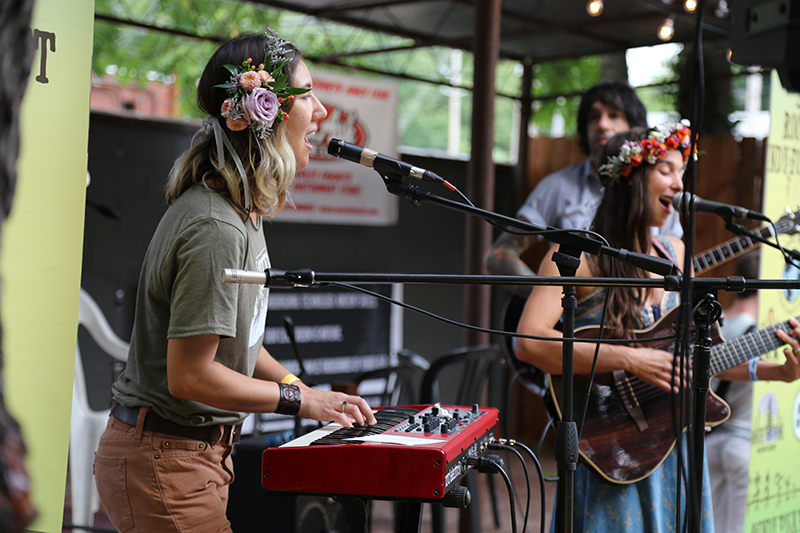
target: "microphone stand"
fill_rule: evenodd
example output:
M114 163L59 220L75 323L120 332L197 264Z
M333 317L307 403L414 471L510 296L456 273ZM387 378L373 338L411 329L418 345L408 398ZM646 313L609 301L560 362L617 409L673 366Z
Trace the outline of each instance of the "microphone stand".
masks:
M693 316L695 328L695 341L692 365L692 414L688 431L688 439L690 445L688 499L686 503L687 523L691 532L701 532L702 509L701 505L702 497L705 443L705 428L706 410L710 379L710 362L712 339L710 335L711 326L720 318L722 310L714 292L708 292L696 307ZM681 365L680 370L681 379L685 376L687 371Z
M558 476L556 516L556 532L571 533L573 529L574 477L578 462L579 452L578 433L573 411L573 396L574 322L577 303L575 286L565 283L563 287L562 310L563 333L562 354L562 416L556 427L556 457ZM552 257L562 277L574 277L579 266L582 252L595 254L604 253L628 261L628 253L615 253L598 241L572 233L561 233L553 235L544 234L545 238L560 245L559 252ZM448 208L477 215L487 220L501 221L507 225L529 229L535 225L489 212L464 203L451 201L382 174L387 189L390 193L404 196L417 206L424 201L431 201ZM647 262L647 266L639 264L642 268L663 275L672 274L672 264L645 254L635 254L644 257L630 258L631 263Z
M795 261L800 261L800 252L793 250L783 250L775 243L770 241L759 235L748 230L741 225L733 223L730 218L725 218L725 228L732 233L739 236L744 236L772 247L782 252L784 252Z
M556 424L555 449L558 476L557 489L556 523L557 531L569 533L573 531L574 485L574 477L578 462L579 452L579 438L573 410L573 392L574 320L577 307L576 286L571 284L564 284L562 303L563 312L562 331L563 335L562 352L562 420ZM580 262L581 251L562 245L552 257L562 277L574 277Z
M701 532L702 510L700 504L702 500L704 460L705 456L705 426L707 399L710 386L710 357L712 341L709 328L721 317L722 309L715 292L708 292L696 306L693 316L695 328L695 341L692 365L692 416L688 432L690 460L687 509L687 523L691 532ZM777 235L774 243L746 229L741 225L733 223L731 217L723 217L725 221L725 228L735 235L744 236L770 246L782 252L787 263L800 260L800 253L794 250L784 250L777 245ZM691 280L693 287L698 287L698 280Z
M561 533L571 533L573 528L574 474L577 467L579 444L573 409L573 355L574 315L576 307L575 286L564 283L562 305L563 310L562 379L562 419L556 426L556 458L558 469L558 485L555 530ZM712 324L720 317L721 306L710 293L698 307L695 316L696 337L693 361L693 407L689 432L693 445L689 459L690 467L686 521L696 532L700 531L701 501L704 459L704 431L707 395L710 380L709 365L711 340L709 333ZM667 276L672 273L672 264L642 264L642 257L630 257L630 253L621 252L616 255L596 241L570 233L543 236L552 242L560 244L559 253L553 256L562 277L574 276L580 261L581 252L607 254L657 274ZM424 201L432 201L445 207L477 215L487 220L501 221L509 226L530 229L534 225L488 212L463 203L450 201L402 182L401 177L392 177L381 174L388 191L399 196L404 196L417 207ZM745 234L777 248L778 246L735 225L726 216L726 228L737 234ZM693 291L699 284L690 277L689 286ZM796 252L785 252L796 261L800 255ZM684 405L681 399L681 412Z

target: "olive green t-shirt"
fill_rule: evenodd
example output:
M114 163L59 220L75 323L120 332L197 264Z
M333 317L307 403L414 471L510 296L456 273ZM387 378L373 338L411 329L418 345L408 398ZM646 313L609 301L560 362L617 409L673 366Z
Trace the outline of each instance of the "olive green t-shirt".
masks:
M225 198L201 185L194 185L180 196L167 210L157 228L146 253L139 280L133 331L126 368L112 388L114 401L128 407L150 406L158 415L183 425L196 426L239 423L248 413L231 412L175 397L170 394L167 381L166 360L168 339L213 334L221 335L215 361L248 376L252 376L264 335L269 290L261 285L222 283L222 269L227 268L261 271L271 267L261 223L257 228L234 209Z

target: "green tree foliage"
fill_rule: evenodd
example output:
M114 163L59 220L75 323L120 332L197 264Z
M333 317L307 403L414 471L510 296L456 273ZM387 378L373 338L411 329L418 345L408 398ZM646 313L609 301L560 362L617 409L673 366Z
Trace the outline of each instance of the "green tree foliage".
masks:
M100 15L146 24L154 27L203 36L209 39L201 39L129 25L115 24L100 20L96 21L94 33L93 70L99 76L112 72L120 85L135 84L142 86L150 80L177 84L179 91L179 103L180 115L185 118L202 118L194 100L194 89L205 64L218 45L217 39L227 39L245 31L261 31L268 26L277 25L279 17L276 12L261 9L247 2L216 0L171 0L167 2L153 2L149 0L95 0L95 12Z
M194 100L195 87L207 60L221 41L245 31L262 31L269 26L303 50L313 68L331 68L364 77L379 76L368 72L378 70L395 74L399 92L399 136L402 146L444 152L448 145L449 104L451 97L460 99L461 115L460 154L470 154L472 93L459 87L472 87L475 63L471 54L464 52L460 67L453 66L451 49L432 47L412 49L413 40L317 20L312 17L268 8L263 5L237 0L171 0L163 2L148 0L96 0L95 11L100 16L95 25L93 71L100 76L112 73L120 85L137 84L141 87L151 80L176 84L179 96L179 116L188 119L203 119ZM580 94L600 79L600 62L595 56L538 65L534 66L534 96L543 96L533 119L541 135L550 134L553 115L557 110L564 118L567 135L574 135L577 110ZM499 161L509 161L517 128L518 104L512 97L495 97L494 157ZM519 95L521 91L521 64L501 60L497 65L495 87L500 95ZM360 71L330 65L333 53L343 63ZM102 17L135 22L139 25L118 24L106 21ZM368 54L364 51L388 49L394 51ZM427 83L409 78L430 80L436 83ZM560 94L572 95L558 98L548 96Z
M540 97L535 106L535 111L532 120L541 135L546 136L552 134L553 118L556 113L560 114L564 120L564 135L568 137L577 136L577 115L581 97L584 92L600 81L601 77L601 62L598 56L587 56L579 58L562 60L549 63L537 64L533 66L533 92L534 98Z

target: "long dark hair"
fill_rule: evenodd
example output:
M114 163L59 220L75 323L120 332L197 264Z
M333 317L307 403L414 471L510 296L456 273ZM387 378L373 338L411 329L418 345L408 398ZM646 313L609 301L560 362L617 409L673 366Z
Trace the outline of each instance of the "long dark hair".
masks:
M646 254L650 246L651 229L653 218L652 206L649 198L648 171L651 165L643 161L640 166L634 167L628 177L621 177L615 182L607 184L592 225L592 230L604 236L612 247ZM651 290L625 289L616 288L612 291L609 303L609 321L616 336L630 335L629 330L641 328L641 309ZM643 278L648 276L646 272L639 268L622 261L616 261L612 266L612 258L606 255L599 255L595 260L599 276L605 277L612 276L630 278ZM651 130L638 127L615 135L608 141L603 151L603 161L607 161L609 157L617 155L625 141L640 141L646 138Z
M239 65L249 57L256 64L263 61L266 66L277 66L278 61L265 56L268 42L272 37L265 33L244 33L221 45L208 62L198 83L197 102L200 109L209 115L209 120L218 121L242 161L248 180L250 195L253 199L253 208L260 216L271 216L283 209L295 176L296 164L294 154L285 136L285 128L278 124L271 135L263 140L255 136L250 127L240 131L229 131L221 114L222 104L228 96L225 89L216 86L229 81L230 73L224 65ZM194 145L177 160L173 168L167 188L167 202L171 203L194 183L204 183L208 178L219 177L225 181L228 190L222 192L239 211L246 212L248 206L244 206L242 180L229 154L225 158L225 166L218 170L215 165L216 153L214 134L211 125L207 124L197 135ZM291 60L284 68L287 74L287 84L292 85L302 55L291 43L283 42L286 57Z

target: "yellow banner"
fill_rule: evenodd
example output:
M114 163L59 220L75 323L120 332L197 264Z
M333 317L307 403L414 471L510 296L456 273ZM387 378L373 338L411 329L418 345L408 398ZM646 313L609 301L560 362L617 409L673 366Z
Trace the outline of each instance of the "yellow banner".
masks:
M76 339L85 200L94 0L36 0L30 36L36 41L36 52L21 111L21 143L17 189L10 218L4 225L0 263L2 275L2 320L6 366L4 372L9 410L20 423L28 450L27 465L31 478L33 498L40 515L30 530L56 533L61 531L68 452L68 442Z
M755 533L787 533L800 531L800 381L792 383L758 381L754 388L752 429L753 435L749 476L747 517L745 531ZM785 214L785 208L796 209L800 200L800 94L789 93L782 87L777 73L773 71L771 81L770 113L771 119L765 177L764 213L774 221ZM759 295L759 327L783 322L792 316L800 316L800 290L762 290ZM761 279L798 279L800 270L785 263L780 253L772 247L761 246ZM800 250L800 237L794 235L780 237L780 243L786 250ZM764 359L784 362L783 348L764 355Z

